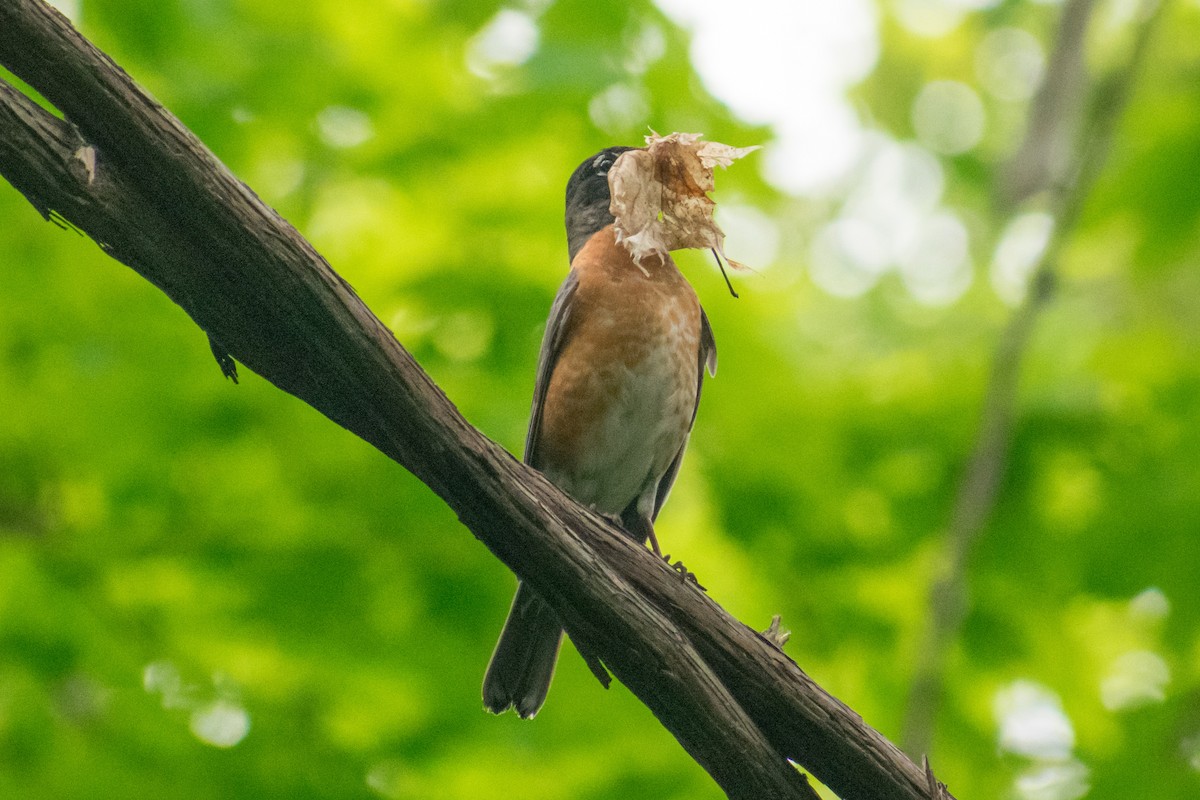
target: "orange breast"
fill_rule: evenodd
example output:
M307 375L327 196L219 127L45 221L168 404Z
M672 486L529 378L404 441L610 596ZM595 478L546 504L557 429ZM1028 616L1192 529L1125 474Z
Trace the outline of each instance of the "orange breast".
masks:
M609 513L619 513L651 481L655 485L685 440L697 397L700 308L693 290L670 259L649 258L638 266L615 240L611 226L592 237L572 263L578 283L564 342L550 380L543 409L537 467L577 499Z

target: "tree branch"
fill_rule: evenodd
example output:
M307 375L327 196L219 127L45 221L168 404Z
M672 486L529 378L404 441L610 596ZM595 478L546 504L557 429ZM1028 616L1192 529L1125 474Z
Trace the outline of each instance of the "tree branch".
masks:
M1068 172L1074 161L1074 147L1078 140L1079 126L1089 85L1085 62L1086 36L1096 0L1066 0L1063 5L1042 83L1031 103L1024 137L1020 146L1004 166L995 187L996 199L1008 209L1049 187L1069 179Z
M621 532L582 507L472 428L353 291L298 233L225 168L190 132L41 0L7 0L0 4L0 62L40 92L69 120L60 121L0 81L0 171L45 216L60 215L163 290L232 355L278 387L298 397L404 466L434 490L485 545L554 607L580 648L596 655L642 700L732 798L813 798L813 792L788 760L802 765L845 799L921 798L934 796L928 776L849 709L815 685L793 662Z
M983 401L977 438L964 470L945 533L943 571L932 587L926 626L911 687L902 734L903 749L913 757L929 752L944 682L944 662L968 612L968 562L994 508L1011 451L1022 362L1038 320L1053 297L1061 250L1074 232L1078 216L1104 166L1117 129L1167 2L1143 0L1138 32L1126 63L1107 81L1090 87L1083 72L1083 46L1094 0L1069 0L1062 12L1055 52L1049 61L1069 73L1065 77L1049 73L1035 101L1025 144L1012 162L1005 190L1013 200L1050 188L1048 203L1055 229L1030 279L1028 293L1000 335ZM1067 92L1091 95L1082 128L1075 122L1084 100L1067 96Z

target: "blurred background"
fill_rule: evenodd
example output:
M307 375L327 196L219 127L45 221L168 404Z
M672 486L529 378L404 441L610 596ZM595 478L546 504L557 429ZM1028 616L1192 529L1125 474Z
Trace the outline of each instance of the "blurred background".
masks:
M707 387L684 470L658 525L666 551L685 559L716 601L759 630L778 612L793 635L785 650L815 679L913 754L925 753L958 798L1180 798L1200 795L1200 2L1116 0L740 0L514 0L508 3L423 0L64 0L57 5L316 245L482 432L520 453L542 325L566 266L562 189L573 167L600 147L679 130L762 149L718 176L715 197L730 256L755 268L732 276L742 298L732 299L704 253L679 256L710 314L721 352L720 374ZM719 789L621 685L604 692L567 645L548 704L534 723L484 714L478 687L516 581L423 485L363 443L244 369L239 387L223 380L202 333L158 291L82 237L52 226L5 183L0 199L0 796L15 798L720 798Z

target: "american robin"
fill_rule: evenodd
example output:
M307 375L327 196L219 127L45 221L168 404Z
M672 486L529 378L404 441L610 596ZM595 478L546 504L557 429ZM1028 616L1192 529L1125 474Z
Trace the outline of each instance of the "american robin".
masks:
M631 535L659 550L652 526L677 474L697 410L705 367L715 375L716 349L711 327L693 289L668 254L651 254L637 264L615 235L607 172L627 147L610 147L583 161L566 185L566 227L571 268L553 303L540 352L524 460L573 498L601 513L618 518ZM513 707L521 718L532 718L545 703L563 632L555 613L529 588L521 583L483 681L485 708L497 714Z

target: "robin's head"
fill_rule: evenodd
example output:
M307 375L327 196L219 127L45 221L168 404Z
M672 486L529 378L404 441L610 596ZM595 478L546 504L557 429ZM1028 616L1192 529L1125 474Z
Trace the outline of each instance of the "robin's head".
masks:
M571 260L593 234L612 223L614 219L609 209L611 201L608 179L608 171L622 153L636 148L621 146L615 146L604 149L587 159L574 171L567 184L565 221L568 238L569 254Z

